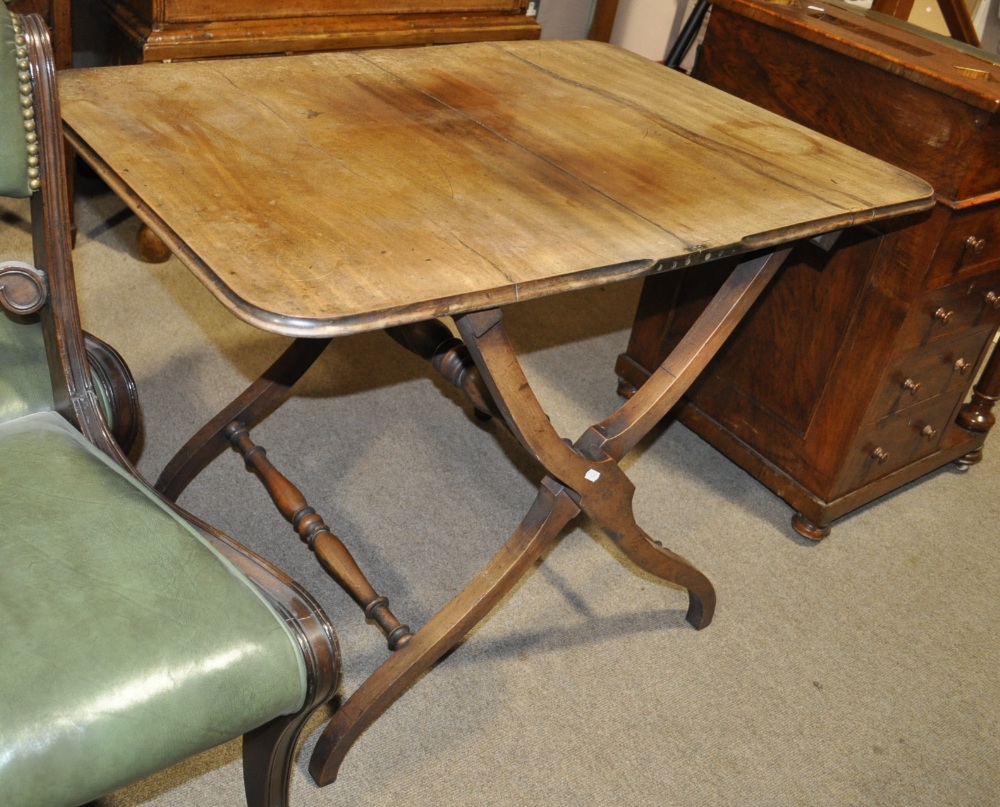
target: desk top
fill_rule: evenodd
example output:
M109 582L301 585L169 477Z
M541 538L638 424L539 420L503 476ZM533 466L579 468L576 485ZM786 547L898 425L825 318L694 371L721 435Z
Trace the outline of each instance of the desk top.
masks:
M236 316L259 327L288 335L331 336L490 307L704 261L930 206L932 190L922 180L634 54L596 42L532 41L87 69L60 73L61 109L69 138L78 151Z

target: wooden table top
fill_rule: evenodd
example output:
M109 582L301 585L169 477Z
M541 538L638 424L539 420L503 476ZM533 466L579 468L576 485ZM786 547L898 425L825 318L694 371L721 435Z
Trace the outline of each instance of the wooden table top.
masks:
M71 70L59 74L62 111L68 137L81 154L235 315L261 328L290 335L331 336L479 309L686 265L927 207L933 190L917 178L629 52L599 42L546 40Z

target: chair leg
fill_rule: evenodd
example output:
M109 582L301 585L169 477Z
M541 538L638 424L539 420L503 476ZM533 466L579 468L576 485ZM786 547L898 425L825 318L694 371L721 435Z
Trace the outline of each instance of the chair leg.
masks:
M306 709L297 713L277 718L243 736L243 768L245 792L248 807L287 807L292 760L298 738L306 722L315 710Z

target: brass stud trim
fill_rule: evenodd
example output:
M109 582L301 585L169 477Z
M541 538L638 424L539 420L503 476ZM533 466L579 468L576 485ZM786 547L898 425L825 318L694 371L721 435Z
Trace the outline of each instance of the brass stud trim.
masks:
M20 102L27 149L28 186L34 192L41 187L35 117L33 89L27 47L27 41L18 15L11 15L12 25L15 36L15 53L17 61ZM4 0L9 4L9 0Z

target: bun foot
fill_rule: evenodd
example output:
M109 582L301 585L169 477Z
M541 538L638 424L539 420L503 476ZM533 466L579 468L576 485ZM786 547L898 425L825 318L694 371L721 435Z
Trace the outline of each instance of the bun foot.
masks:
M620 378L616 390L619 396L626 399L630 399L636 393L637 389L634 385Z
M831 531L830 525L819 526L813 523L800 513L796 513L791 520L792 527L797 533L810 540L819 541L827 537Z
M983 457L983 448L981 447L954 460L954 464L963 468L970 467L982 461Z
M136 239L136 246L138 257L143 261L149 263L164 263L170 258L172 253L165 243L149 228L145 224L141 224Z

